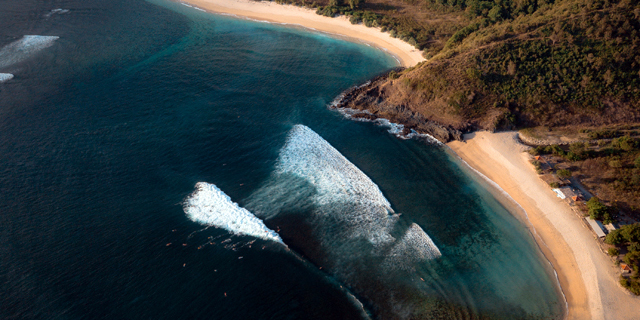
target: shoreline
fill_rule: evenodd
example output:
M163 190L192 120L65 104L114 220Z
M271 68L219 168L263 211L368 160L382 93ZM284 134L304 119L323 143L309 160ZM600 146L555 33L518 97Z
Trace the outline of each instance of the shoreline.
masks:
M515 202L518 219L524 220L542 253L553 267L560 285L560 289L566 300L566 319L640 319L640 298L634 296L618 284L618 270L612 261L599 248L589 230L583 227L581 220L574 214L569 206L555 196L551 189L538 176L529 162L529 155L523 151L529 148L517 141L517 133L513 132L490 133L486 132L477 132L465 135L465 142L453 141L446 144L461 161L482 178L498 192L505 193L503 196L507 202Z
M191 5L196 9L205 10L209 12L247 18L262 21L279 23L287 25L295 25L353 41L371 45L393 56L402 67L412 67L425 60L422 56L422 52L405 42L397 38L392 38L389 33L381 32L380 28L370 28L360 24L355 25L350 23L347 17L341 16L332 18L316 14L312 9L276 3L269 1L233 0L181 0L175 2Z

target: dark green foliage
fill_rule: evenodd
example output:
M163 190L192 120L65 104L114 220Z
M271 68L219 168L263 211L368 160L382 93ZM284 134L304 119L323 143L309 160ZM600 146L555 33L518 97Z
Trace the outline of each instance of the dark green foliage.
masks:
M596 197L593 197L587 201L587 206L590 217L595 220L600 220L604 218L608 214L609 210L609 208L605 205Z
M635 159L634 164L634 165L636 168L640 168L640 156L639 156Z
M558 188L561 186L556 182L551 182L549 183L550 187L554 188Z
M612 231L606 236L605 241L605 243L613 245L619 245L625 243L625 239L620 232L620 229Z
M606 97L634 104L640 99L640 54L640 22L633 9L610 5L606 12L592 12L546 25L538 30L540 36L527 41L509 41L484 51L478 58L486 88L503 96L505 100L515 101L522 105L531 105L538 101L559 104L579 104L583 109L602 110L605 106L603 101ZM516 76L508 76L508 62L513 62L517 67ZM594 138L611 138L594 133Z
M571 171L566 169L561 169L556 171L557 176L562 179L569 179L572 175Z
M636 295L640 295L640 284L636 281L632 281L628 279L621 276L620 283L621 285Z
M604 130L596 130L594 131L590 131L588 134L589 138L594 139L608 139L616 137L620 135L620 133L616 131Z
M534 155L538 155L551 154L558 156L565 156L566 154L564 150L559 146L554 144L555 145L545 146L538 146L530 150L530 153Z
M638 148L638 141L627 136L623 136L623 137L616 138L612 140L611 144L613 148L622 149L620 150L627 151L631 151Z
M619 251L618 249L614 247L615 248L609 248L608 250L608 254L611 256L615 256L619 255Z
M619 229L613 231L609 233L605 239L606 243L614 245L620 245L626 243L640 243L640 223L634 223L636 224L627 225L623 226Z

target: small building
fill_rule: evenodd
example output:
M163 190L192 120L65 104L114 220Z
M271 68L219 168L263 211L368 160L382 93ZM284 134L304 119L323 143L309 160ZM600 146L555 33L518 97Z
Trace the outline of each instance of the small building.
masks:
M620 266L621 270L623 274L628 274L632 272L633 270L632 271L631 267L624 263L621 263Z
M564 200L565 198L566 200L566 196L562 190L558 188L553 188L555 189L551 189L557 194L557 197Z
M615 225L616 224L610 223L606 225L604 225L604 226L607 232L607 234L619 228Z
M579 195L574 195L576 196L572 196L571 199L572 201L576 202L581 201L583 200L581 196Z
M585 219L597 236L598 238L602 239L607 236L606 235L604 231L604 227L600 221L594 220L591 219L587 217Z

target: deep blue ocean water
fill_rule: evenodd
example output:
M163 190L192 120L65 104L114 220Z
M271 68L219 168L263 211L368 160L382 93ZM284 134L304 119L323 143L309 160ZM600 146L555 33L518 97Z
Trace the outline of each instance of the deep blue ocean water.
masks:
M326 107L341 92L395 66L396 60L376 49L305 30L209 14L163 0L67 1L3 0L0 4L0 49L27 35L60 36L51 46L38 52L19 51L20 61L0 69L16 77L0 86L0 319L367 319L549 319L562 317L564 303L551 267L538 250L526 228L443 148L415 140L400 140L376 124L351 121ZM242 206L268 180L290 129L300 123L314 130L374 181L401 217L400 224L418 223L440 249L443 257L413 265L411 270L382 272L364 263L355 265L348 271L320 267L328 259L319 252L329 250L314 235L314 224L304 220L302 212L265 220L267 226L279 230L290 250L270 242L232 235L223 229L207 228L188 219L181 204L200 180L216 185ZM59 7L70 11L50 13Z

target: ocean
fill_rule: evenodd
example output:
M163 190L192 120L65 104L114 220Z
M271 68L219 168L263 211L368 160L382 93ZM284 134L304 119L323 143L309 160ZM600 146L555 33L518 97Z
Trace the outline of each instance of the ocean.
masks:
M405 140L395 137L388 126L351 120L328 107L340 93L396 66L396 60L381 50L306 29L207 13L175 2L163 0L53 1L5 0L0 4L0 73L8 75L0 85L0 319L551 319L563 317L565 304L553 270L539 250L527 228L479 179L443 146L419 139Z

